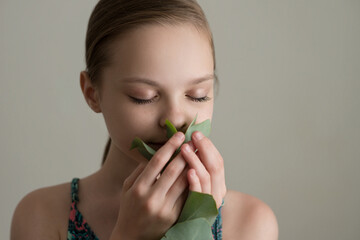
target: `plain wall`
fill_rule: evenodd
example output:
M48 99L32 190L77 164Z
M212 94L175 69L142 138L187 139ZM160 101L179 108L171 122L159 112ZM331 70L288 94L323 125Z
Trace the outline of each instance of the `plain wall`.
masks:
M225 160L227 187L253 195L267 203L274 210L279 223L280 239L302 240L307 239L336 239L349 240L360 239L360 18L360 0L278 0L272 1L236 0L201 0L201 4L206 12L214 34L217 60L217 70L220 80L220 91L215 105L212 138ZM26 193L38 188L70 181L74 177L85 177L98 169L107 137L107 131L101 114L93 113L83 99L79 84L79 72L84 69L84 45L87 22L96 0L61 1L47 0L0 0L0 155L1 159L0 178L1 197L0 214L0 239L8 239L12 215L17 204Z

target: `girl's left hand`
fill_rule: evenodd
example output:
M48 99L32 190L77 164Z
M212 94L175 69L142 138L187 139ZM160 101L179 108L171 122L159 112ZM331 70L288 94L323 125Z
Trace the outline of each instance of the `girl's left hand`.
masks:
M181 152L183 157L189 165L190 169L188 172L189 190L204 193L211 194L216 202L217 209L221 206L223 198L225 197L226 191L224 168L223 160L220 154L211 141L200 132L197 131L192 134L192 141L185 144L181 147ZM199 150L195 153L195 149Z

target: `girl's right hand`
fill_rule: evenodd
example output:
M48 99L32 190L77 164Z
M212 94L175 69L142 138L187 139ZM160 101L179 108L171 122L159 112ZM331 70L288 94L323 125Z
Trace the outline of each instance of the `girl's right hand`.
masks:
M136 169L124 182L121 196L119 212L117 222L110 239L125 239L129 240L138 239L160 239L166 232L176 221L180 214L188 193L187 171L186 162L179 153L166 168L158 179L158 175L169 160L178 147L180 147L184 140L184 134L178 131L162 148L161 147L147 164L140 164Z

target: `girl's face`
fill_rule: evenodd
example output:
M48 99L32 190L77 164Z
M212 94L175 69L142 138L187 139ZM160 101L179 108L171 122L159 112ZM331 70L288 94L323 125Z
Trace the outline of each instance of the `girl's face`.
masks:
M111 46L111 64L103 69L100 91L100 105L112 142L124 157L135 158L138 162L145 159L135 150L129 150L133 139L139 137L155 149L160 148L167 140L166 136L165 119L170 120L178 130L185 132L187 127L197 114L197 123L212 118L214 93L214 65L211 46L205 34L190 25L165 26L161 25L149 25L136 29L117 39Z

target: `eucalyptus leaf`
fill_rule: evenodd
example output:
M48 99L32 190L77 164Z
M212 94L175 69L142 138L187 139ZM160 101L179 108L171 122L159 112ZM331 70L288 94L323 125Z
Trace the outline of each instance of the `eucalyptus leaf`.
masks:
M208 137L210 136L211 128L211 123L209 119L206 120L198 124L192 125L190 125L185 134L185 142L191 141L191 137L194 132L197 131L201 131L204 136Z
M211 195L197 192L190 191L187 199L184 206L179 218L176 224L168 230L162 240L166 239L171 240L196 240L200 239L207 240L212 240L213 238L211 227L215 219L218 214L215 201Z
M132 142L131 149L137 148L138 150L146 159L150 160L156 152L156 151L149 146L140 139L141 138L136 137Z
M218 214L218 210L216 206L216 203L212 195L191 191L190 191L187 199L180 215L178 222L182 222L192 220L198 218L205 218L208 222L210 226L214 223L215 219Z
M196 116L188 127L185 133L185 139L184 143L191 141L191 136L193 132L198 131L203 132L204 136L209 137L211 129L211 123L209 119L202 122L198 124L195 124L195 123L197 119L197 113ZM145 143L139 138L136 137L133 141L130 149L132 149L137 148L138 150L146 159L150 160L155 153L157 152ZM168 120L166 120L165 123L167 134L167 138L171 138L177 131L177 130L173 124ZM176 156L180 151L180 146L175 152L167 163L166 165L161 172L163 172L166 167Z
M197 119L197 113L195 117L188 127L185 133L185 142L187 142L191 140L191 133L192 135L191 129L192 127L195 123ZM190 139L189 137L190 135Z
M196 219L195 219L176 224L167 231L165 235L161 240L212 240L213 238L211 227L208 223L204 218L198 218Z
M177 131L176 127L168 120L166 118L165 122L167 133L167 138L170 139Z

